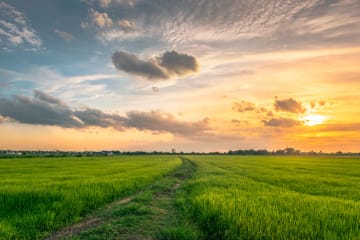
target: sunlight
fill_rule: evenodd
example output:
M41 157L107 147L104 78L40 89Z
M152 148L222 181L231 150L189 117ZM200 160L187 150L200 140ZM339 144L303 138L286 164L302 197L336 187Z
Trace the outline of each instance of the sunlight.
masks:
M307 126L313 126L318 125L323 123L327 118L326 116L318 115L308 115L300 118L304 123Z

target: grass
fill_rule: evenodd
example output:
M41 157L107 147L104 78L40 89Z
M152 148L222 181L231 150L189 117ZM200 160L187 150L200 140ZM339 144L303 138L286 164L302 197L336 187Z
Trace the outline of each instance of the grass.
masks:
M75 240L85 239L96 240L106 239L139 240L151 239L164 240L196 240L201 239L201 232L190 222L182 216L176 205L176 192L181 186L195 171L194 166L191 162L183 159L183 164L172 172L145 188L128 202L124 204L115 204L94 214L92 218L101 219L101 224L93 228L65 238Z
M86 216L90 219L88 227L81 225L81 229L63 237L67 239L140 239L177 240L298 239L360 239L360 159L353 157L286 156L202 156L197 155L179 159L174 156L147 156L92 158L0 159L0 239L39 239L64 226L77 222Z
M39 239L64 226L78 221L91 211L124 196L128 195L161 178L167 173L181 165L181 160L174 156L149 156L116 157L68 158L0 159L0 239Z
M241 156L193 156L188 157L197 164L198 170L194 177L187 183L178 197L178 201L189 218L197 222L205 234L205 238L210 240L233 239L360 239L360 159L356 158L316 157Z

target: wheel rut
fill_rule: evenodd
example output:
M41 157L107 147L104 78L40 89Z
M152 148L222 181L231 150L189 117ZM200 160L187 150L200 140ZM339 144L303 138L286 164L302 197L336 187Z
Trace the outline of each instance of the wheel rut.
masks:
M157 181L141 190L135 194L125 197L113 202L101 209L97 210L93 214L81 221L72 225L66 227L43 239L45 240L74 239L131 239L156 239L155 234L164 227L170 224L168 223L178 224L177 213L175 206L176 191L181 188L184 182L188 180L196 170L194 163L184 157L178 157L182 160L182 165L173 171Z

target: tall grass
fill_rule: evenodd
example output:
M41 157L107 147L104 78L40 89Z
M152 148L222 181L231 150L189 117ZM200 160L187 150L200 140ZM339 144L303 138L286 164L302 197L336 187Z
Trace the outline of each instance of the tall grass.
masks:
M24 159L0 159L0 239L38 239L59 228L78 220L90 211L116 199L132 193L174 169L181 164L180 160L173 156L136 156L132 157L105 157L83 158L46 158Z
M198 165L198 170L194 178L186 184L185 191L179 197L179 201L185 210L200 226L204 231L207 239L340 239L360 239L360 159L347 158L296 157L250 156L194 156L189 158Z

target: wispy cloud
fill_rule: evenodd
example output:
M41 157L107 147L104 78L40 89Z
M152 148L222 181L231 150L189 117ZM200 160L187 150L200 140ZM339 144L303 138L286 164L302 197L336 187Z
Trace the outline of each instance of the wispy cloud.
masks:
M40 38L35 31L30 25L24 14L11 5L4 2L0 2L0 39L3 50L11 50L17 47L21 47L27 50L34 50L38 49L42 46L42 42Z
M360 18L359 14L360 8L360 2L355 0L343 0L341 1L323 1L321 4L321 8L317 8L316 10L303 13L302 15L297 18L289 25L289 29L293 31L298 35L317 35L317 37L328 38L337 38L346 36L351 35L359 34Z
M136 1L106 0L102 1L88 0L89 6L101 8L104 12L94 18L101 20L97 34L97 38L103 42L112 41L123 41L130 38L159 38L173 46L184 46L184 44L215 44L221 42L229 42L237 40L247 40L256 38L265 39L267 43L279 29L291 24L298 15L306 10L310 10L323 1L319 0L296 0L292 1L284 0L276 0L272 1L264 0L225 0L220 2L216 0L199 1L185 0L166 0ZM124 19L133 25L137 26L136 31L124 31L124 24L111 24L116 22L120 23ZM117 10L115 11L109 11L109 6ZM106 25L112 28L103 28ZM92 10L93 16L96 11Z
M64 39L64 40L69 42L74 40L76 38L73 35L67 32L56 29L54 29L54 33L58 35L60 38Z
M6 84L6 87L9 93L19 94L26 90L27 92L32 89L17 89L16 86L21 83L30 85L34 88L41 90L44 90L53 95L64 98L69 101L84 101L98 98L112 93L111 87L111 83L103 82L99 80L107 80L120 78L115 74L93 74L87 75L67 76L49 67L44 66L29 69L29 70L22 72L15 72L4 69L0 69L0 83Z

